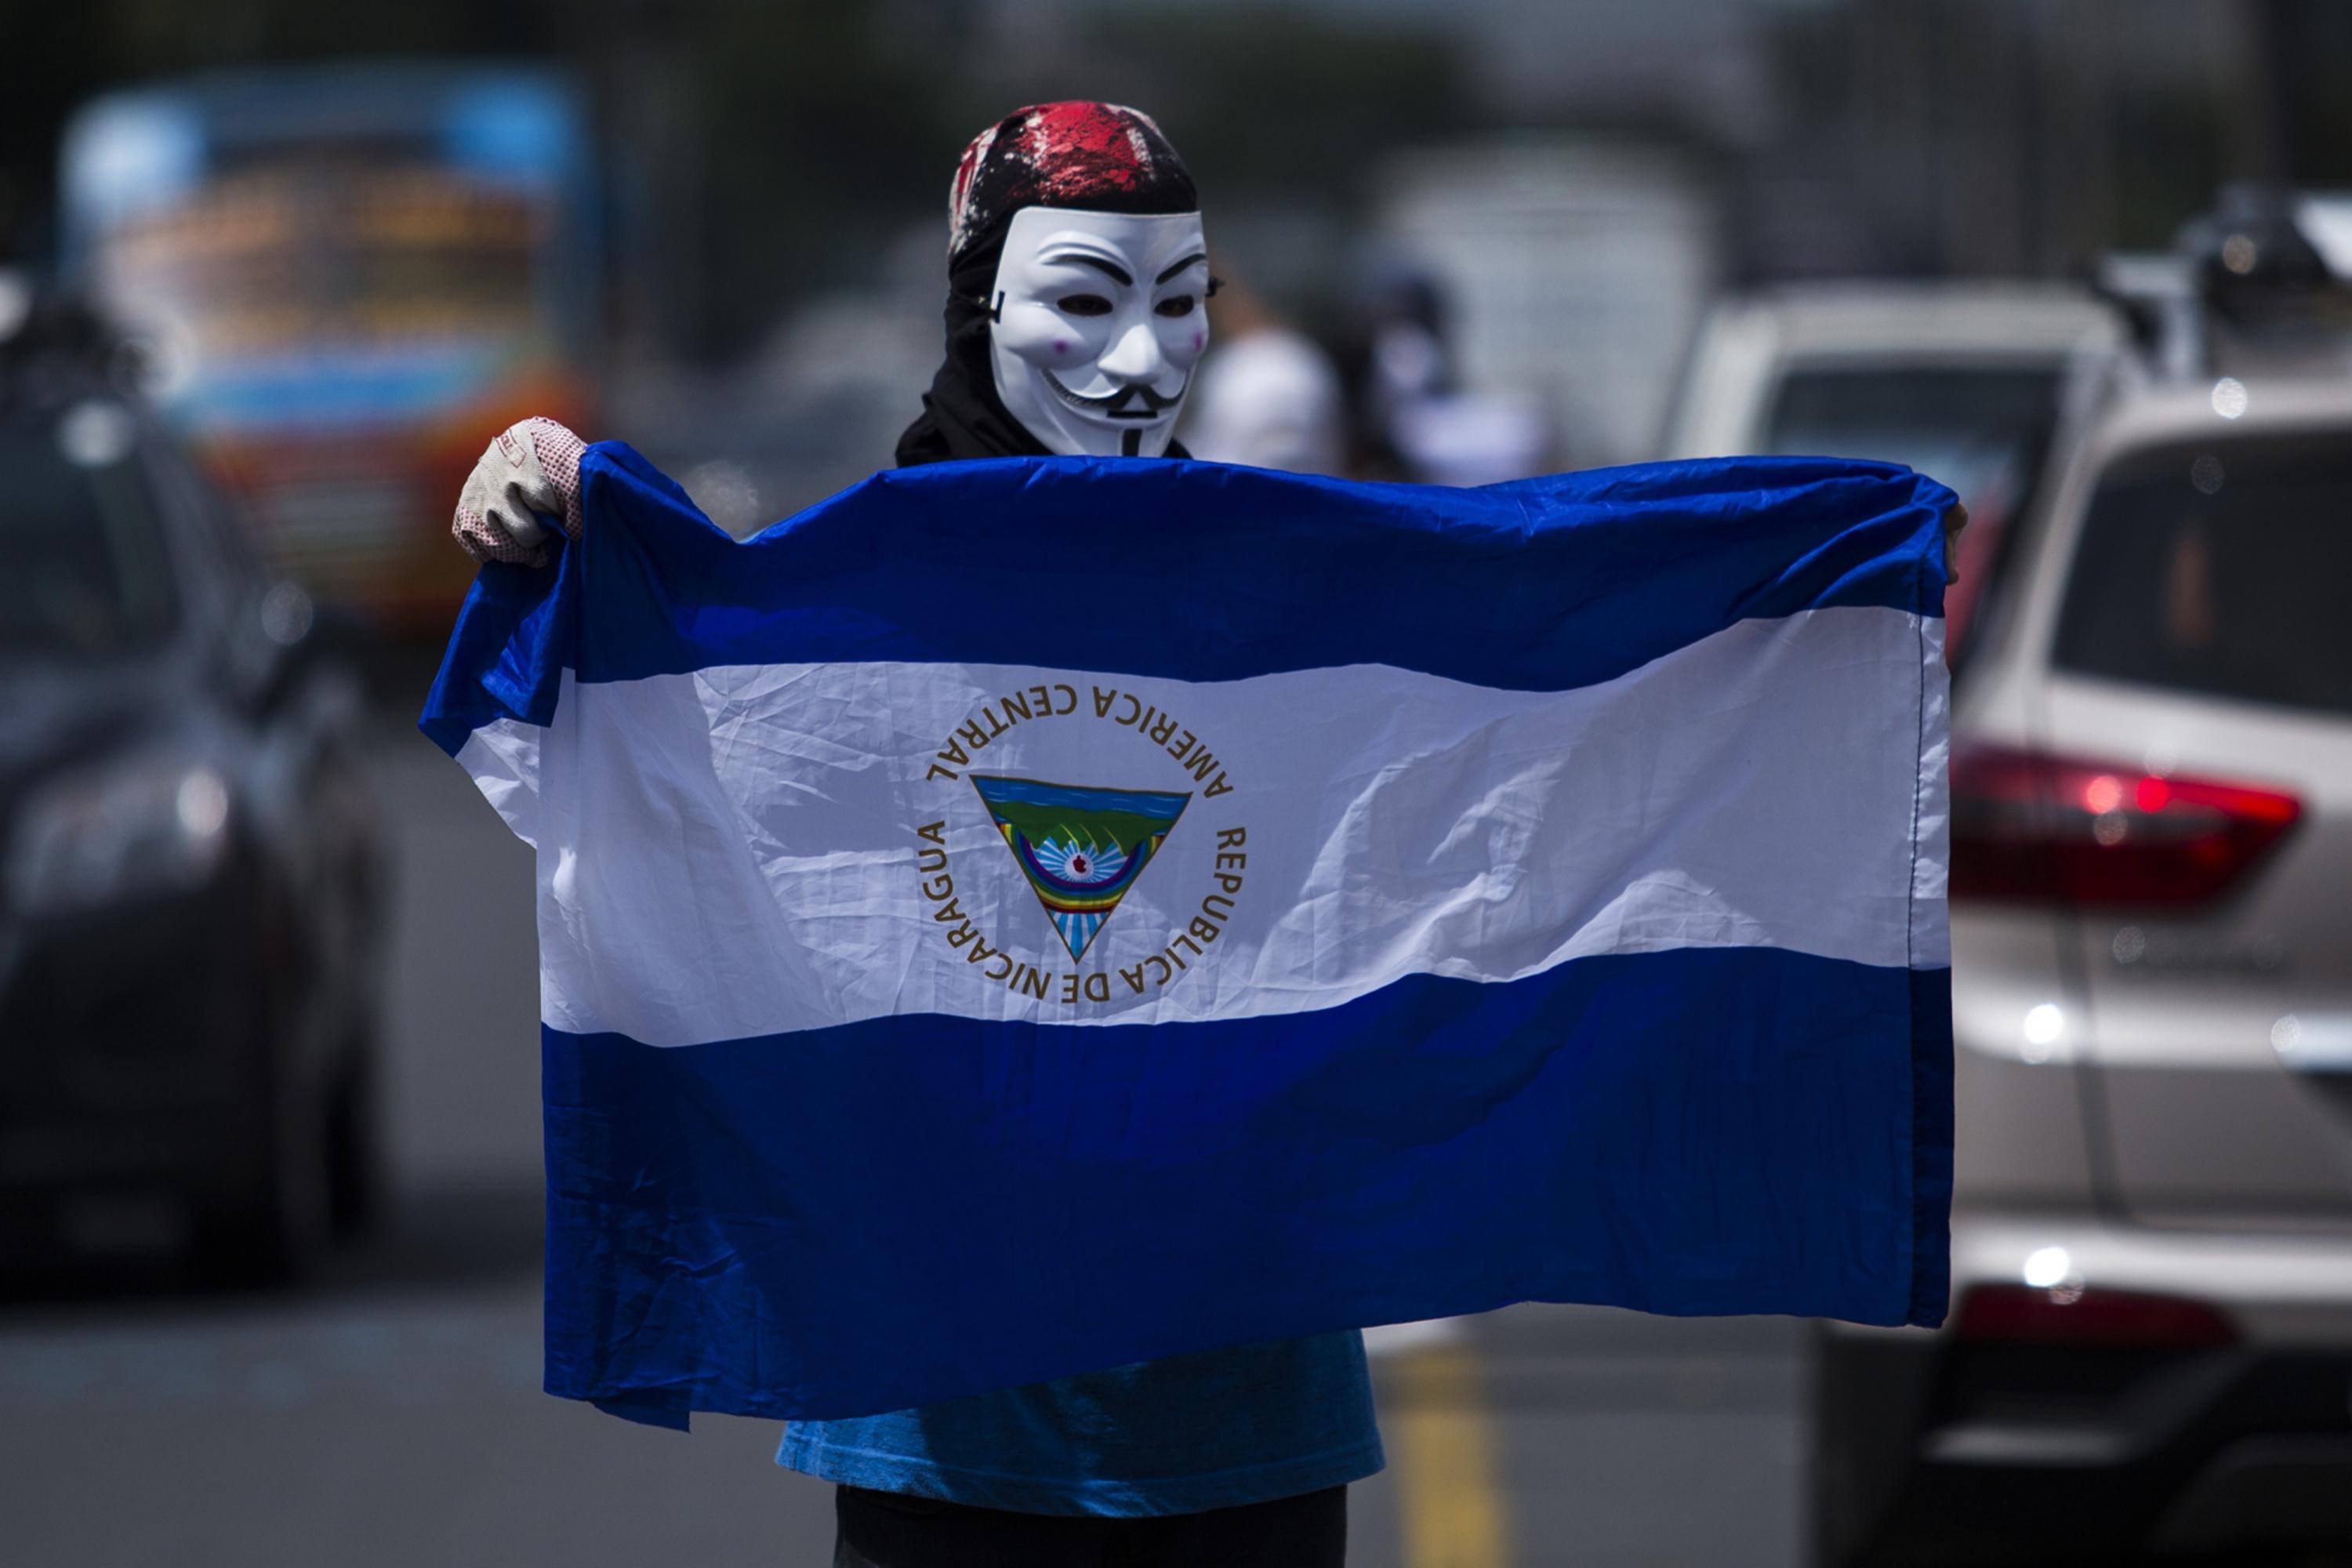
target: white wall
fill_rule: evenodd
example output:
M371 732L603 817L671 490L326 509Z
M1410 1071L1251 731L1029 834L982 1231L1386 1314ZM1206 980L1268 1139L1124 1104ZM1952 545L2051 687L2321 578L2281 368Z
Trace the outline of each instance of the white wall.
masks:
M1382 179L1377 226L1382 243L1432 273L1444 291L1451 348L1465 391L1517 391L1543 397L1554 416L1559 461L1572 468L1638 460L1654 453L1683 354L1717 282L1720 242L1716 205L1673 155L1635 142L1542 137L1414 153L1394 162Z

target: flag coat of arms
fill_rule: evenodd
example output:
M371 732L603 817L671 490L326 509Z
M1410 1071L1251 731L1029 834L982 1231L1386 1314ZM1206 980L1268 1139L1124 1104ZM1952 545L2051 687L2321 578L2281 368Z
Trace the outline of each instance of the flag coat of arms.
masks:
M547 1387L635 1418L681 1426L693 1410L806 1418L865 1415L1192 1350L1542 1300L1933 1324L1945 1311L1951 1119L1940 522L1951 492L1906 468L1824 459L1741 459L1599 471L1466 490L1349 483L1186 462L1014 458L886 472L740 543L627 447L601 444L583 461L585 533L547 569L486 565L459 620L423 722L536 853L548 1204Z

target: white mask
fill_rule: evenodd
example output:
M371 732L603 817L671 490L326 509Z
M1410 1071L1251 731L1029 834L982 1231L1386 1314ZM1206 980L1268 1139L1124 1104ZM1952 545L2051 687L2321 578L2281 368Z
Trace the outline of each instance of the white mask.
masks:
M992 363L995 388L1007 411L1048 449L1061 455L1162 456L1207 340L1208 269L1200 214L1139 216L1031 206L1013 213L992 293Z

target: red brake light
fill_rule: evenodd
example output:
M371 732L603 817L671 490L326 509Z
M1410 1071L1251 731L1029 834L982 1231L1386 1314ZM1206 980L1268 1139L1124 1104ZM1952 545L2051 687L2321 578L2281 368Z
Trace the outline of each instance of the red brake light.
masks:
M2210 900L2230 888L2295 824L2302 807L2291 795L2251 785L2148 773L2142 768L2082 762L2003 747L1956 745L1952 758L1951 891L1953 897L2095 905L2182 906Z
M1954 1318L1954 1333L1969 1342L2181 1349L2205 1348L2234 1342L2239 1334L2225 1314L2203 1303L2176 1297L2075 1286L2044 1289L2021 1285L1986 1285L1969 1289Z

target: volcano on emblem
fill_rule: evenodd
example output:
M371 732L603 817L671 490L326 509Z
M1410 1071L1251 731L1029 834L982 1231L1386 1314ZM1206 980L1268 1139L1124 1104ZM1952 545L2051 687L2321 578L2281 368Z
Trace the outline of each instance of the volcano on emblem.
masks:
M1154 858L1192 797L1187 794L1081 786L1009 777L971 774L970 778L1020 869L1074 960L1080 957Z

